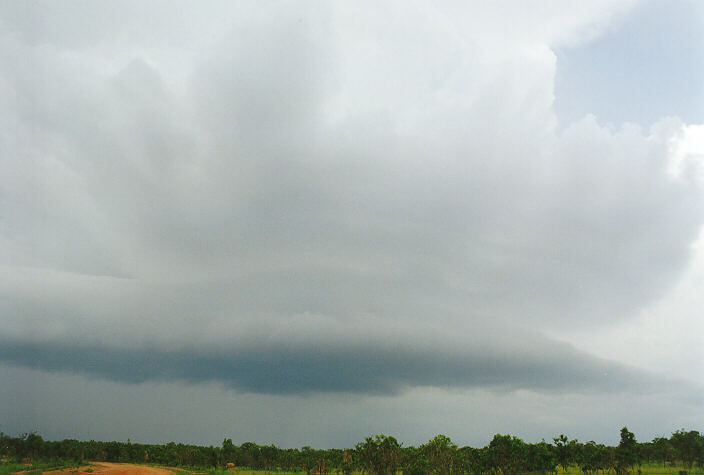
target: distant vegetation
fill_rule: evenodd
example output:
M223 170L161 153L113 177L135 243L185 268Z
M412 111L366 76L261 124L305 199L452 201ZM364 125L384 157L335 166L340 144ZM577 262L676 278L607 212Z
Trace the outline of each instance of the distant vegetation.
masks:
M591 441L584 443L563 435L553 438L551 442L528 443L511 435L495 435L488 445L481 448L459 447L444 435L439 435L423 445L404 447L393 437L384 435L369 436L353 448L317 450L306 446L299 449L284 449L271 445L259 445L248 441L238 446L226 438L220 447L190 445L172 442L165 444L139 444L128 442L80 441L76 440L46 441L36 433L12 437L0 432L0 473L7 473L8 467L23 463L66 465L78 464L86 460L116 462L145 463L204 471L213 473L227 469L308 473L318 475L333 473L347 475L353 473L384 474L485 474L552 473L558 472L591 474L606 473L704 473L704 436L697 431L678 430L670 438L659 437L650 442L637 442L633 433L625 427L620 432L620 443L616 446L608 446Z

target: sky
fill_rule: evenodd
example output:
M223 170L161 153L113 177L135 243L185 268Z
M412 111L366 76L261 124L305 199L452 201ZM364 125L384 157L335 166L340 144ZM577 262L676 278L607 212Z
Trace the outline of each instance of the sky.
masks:
M532 443L560 435L615 444L624 425L643 441L683 428L704 430L704 120L704 5L694 0L558 1L264 2L80 1L0 1L0 430L10 434L38 431L42 437L220 444L224 438L290 447L349 447L375 433L391 434L406 444L421 444L441 432L461 445L484 446L495 433L510 433Z

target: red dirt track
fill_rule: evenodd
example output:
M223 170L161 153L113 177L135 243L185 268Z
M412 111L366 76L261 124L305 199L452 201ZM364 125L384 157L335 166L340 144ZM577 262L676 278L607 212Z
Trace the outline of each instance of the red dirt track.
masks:
M174 472L166 469L146 466L120 463L96 462L90 462L89 466L81 467L77 469L68 469L48 471L43 472L43 474L56 475L65 475L69 473L72 475L101 475L105 474L114 475L174 475ZM87 472L86 469L92 469L92 472Z

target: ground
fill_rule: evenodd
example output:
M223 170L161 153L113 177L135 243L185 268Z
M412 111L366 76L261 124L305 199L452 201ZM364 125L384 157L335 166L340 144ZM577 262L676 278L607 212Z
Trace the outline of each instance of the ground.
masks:
M101 475L105 474L114 475L174 475L175 472L167 469L139 465L118 463L98 462L90 462L88 465L77 468L68 468L56 470L43 471L42 474L59 475L66 475L70 473L72 475Z

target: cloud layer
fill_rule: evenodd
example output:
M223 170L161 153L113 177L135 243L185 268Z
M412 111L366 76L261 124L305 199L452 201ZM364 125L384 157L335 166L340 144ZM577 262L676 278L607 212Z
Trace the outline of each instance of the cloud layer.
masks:
M413 386L430 386L450 388L485 388L500 391L526 389L542 392L557 391L599 393L637 392L647 394L659 391L663 385L692 390L690 386L667 377L653 375L605 360L600 360L576 351L567 344L556 344L540 338L529 340L523 334L524 340L514 341L509 350L500 345L506 345L506 338L498 339L499 344L465 341L466 348L452 348L452 336L433 345L414 345L404 341L387 341L385 345L361 342L341 346L321 344L316 338L312 347L298 347L286 341L236 345L220 350L201 348L168 351L149 348L127 349L81 344L61 344L0 342L0 360L17 365L53 371L74 372L122 382L141 383L148 381L183 381L192 383L217 382L239 391L276 394L288 394L322 392L342 392L384 394L396 394Z
M685 266L702 222L701 190L695 173L670 173L687 126L675 118L664 119L646 130L631 124L612 130L590 115L558 132L553 111L554 45L580 42L600 32L621 9L598 1L575 12L561 2L510 22L502 17L513 9L500 3L473 11L444 6L228 6L236 11L193 12L197 33L172 9L151 28L157 10L126 3L138 19L88 5L71 29L55 27L64 9L7 4L2 33L0 112L0 319L3 329L0 360L17 365L80 372L120 381L170 380L217 381L239 390L281 394L320 391L394 393L412 386L473 387L574 391L640 391L653 387L654 376L588 355L543 336L546 331L589 327L626 319L670 289Z

